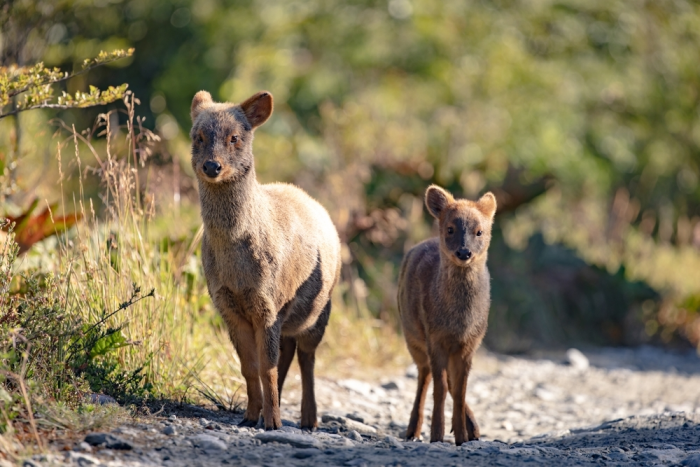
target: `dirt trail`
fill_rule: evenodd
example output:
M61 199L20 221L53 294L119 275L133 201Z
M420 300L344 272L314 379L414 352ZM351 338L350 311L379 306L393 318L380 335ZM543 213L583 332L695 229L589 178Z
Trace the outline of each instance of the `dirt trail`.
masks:
M319 430L311 435L298 430L300 385L293 372L282 394L283 430L271 432L235 427L241 416L189 406L119 428L108 434L98 434L84 442L70 442L71 451L35 457L32 462L41 465L104 465L108 466L311 465L471 465L478 464L515 465L533 461L538 465L683 465L700 467L700 359L695 353L675 354L652 348L633 349L600 349L567 357L562 353L541 354L540 358L508 357L480 352L470 379L467 399L481 427L482 440L455 447L451 435L442 443L400 442L407 424L416 385L414 368L376 381L317 378L317 399L322 419ZM431 401L428 397L423 439L429 439ZM446 416L448 432L452 405L448 397ZM64 446L54 443L57 450Z

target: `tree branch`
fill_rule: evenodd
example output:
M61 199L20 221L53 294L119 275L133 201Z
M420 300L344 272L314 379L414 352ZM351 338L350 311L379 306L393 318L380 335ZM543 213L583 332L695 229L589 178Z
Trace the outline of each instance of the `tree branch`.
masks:
M91 65L86 66L81 70L70 74L65 71L63 76L57 79L53 79L49 78L38 82L31 82L22 88L9 92L7 96L10 98L25 92L32 88L62 82L85 73L99 66L113 62L133 55L133 48L126 51L125 55L116 55L103 61L93 61ZM88 60L86 63L90 63ZM4 115L10 115L9 113Z

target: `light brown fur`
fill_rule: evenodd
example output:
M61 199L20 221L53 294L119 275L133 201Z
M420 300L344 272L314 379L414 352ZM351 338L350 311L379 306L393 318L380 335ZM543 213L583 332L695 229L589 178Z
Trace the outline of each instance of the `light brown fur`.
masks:
M192 101L192 165L198 180L204 231L202 243L202 259L209 292L216 307L226 322L231 339L240 358L242 372L247 384L248 404L242 425L255 426L262 411L266 430L281 428L279 403L284 380L296 350L302 376L302 428L313 429L317 426L317 412L314 391L314 369L315 351L323 336L330 314L330 295L340 273L340 244L338 234L325 209L298 187L286 184L259 184L256 179L252 149L254 129L266 121L273 109L272 96L266 92L260 92L241 104L214 103L207 92L199 91Z
M415 401L406 435L407 439L420 438L425 397L432 376L434 384L434 403L430 442L444 441L444 406L447 390L451 393L454 403L452 427L457 445L479 438L479 429L473 413L465 401L467 382L473 356L485 335L490 303L490 279L486 263L493 219L496 209L496 200L492 193L486 193L478 201L456 200L439 186L431 185L426 192L426 207L439 222L439 236L425 241L410 249L403 261L399 278L398 304L407 346L418 368L418 387Z

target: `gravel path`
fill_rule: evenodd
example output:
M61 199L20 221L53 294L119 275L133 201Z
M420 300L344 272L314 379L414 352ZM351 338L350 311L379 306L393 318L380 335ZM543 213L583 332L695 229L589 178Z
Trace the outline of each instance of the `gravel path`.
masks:
M25 465L104 465L108 466L321 465L361 466L366 465L519 465L527 461L539 465L683 465L700 467L700 359L695 353L675 354L652 348L634 349L600 349L582 353L544 353L537 358L507 357L482 352L477 356L466 396L481 427L482 439L456 448L450 435L445 443L405 442L399 440L407 425L416 385L414 369L376 381L317 379L317 400L322 417L318 432L310 434L298 430L300 387L296 373L292 372L283 392L282 411L285 427L274 432L236 427L242 416L190 406L182 407L117 428L109 433L93 433L84 439L53 442L55 454L36 456ZM423 439L429 439L431 397L427 398ZM447 432L451 415L451 400L446 405Z

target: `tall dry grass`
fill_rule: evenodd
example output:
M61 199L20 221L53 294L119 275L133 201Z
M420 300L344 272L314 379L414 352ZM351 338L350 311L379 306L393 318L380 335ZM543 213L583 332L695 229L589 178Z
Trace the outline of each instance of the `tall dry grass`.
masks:
M137 100L129 94L125 100L126 124L120 127L112 125L116 120L111 113L100 115L95 128L82 133L63 125L57 147L57 158L62 159L71 158L77 169L79 192L68 200L64 189L62 203L64 211L76 206L85 220L72 231L58 237L54 247L45 248L48 257L43 262L44 268L65 279L70 299L67 303L67 313L77 315L91 322L98 320L103 310L116 310L137 286L145 291L154 290L154 298L140 301L112 317L113 325L125 324L123 331L129 344L119 351L119 360L124 372L144 367L145 383L152 387L151 394L181 400L189 396L196 376L210 359L226 351L223 339L211 337L220 332L214 310L209 306L202 306L200 297L206 294L206 287L200 272L192 263L196 260L199 235L195 227L186 242L176 245L166 240L153 238L149 231L156 215L168 215L158 212L152 198L144 189L139 169L145 166L158 137L143 127L135 114ZM102 187L101 212L96 212L97 201L84 196L83 185L88 177L99 177ZM90 167L83 167L85 150L94 158Z

